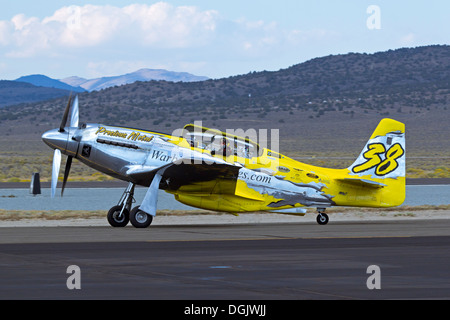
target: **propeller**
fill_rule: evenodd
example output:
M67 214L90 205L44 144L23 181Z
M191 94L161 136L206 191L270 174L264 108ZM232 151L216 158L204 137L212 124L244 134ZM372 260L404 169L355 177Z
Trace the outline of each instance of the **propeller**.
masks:
M65 132L65 129L70 111L70 127L78 127L79 119L79 111L78 100L78 96L76 96L73 99L70 95L67 105L60 125L59 132Z
M75 96L75 97L72 102L70 121L70 128L74 128L78 127L79 121L79 113L78 100L78 96ZM63 196L64 191L65 187L69 174L72 162L73 156L68 156L66 163L63 182L61 192L61 196Z
M67 121L69 113L72 100L72 98L70 95L69 98L63 117L60 126L59 132L65 132L65 128Z
M69 128L77 128L79 121L79 116L78 95L73 98L70 96L67 104L58 132L62 133L66 132L67 128L66 127L67 122L70 112L70 119ZM52 174L51 191L51 197L54 198L61 164L61 150L55 149L53 160ZM67 159L65 169L63 182L61 192L61 196L63 196L64 191L68 178L72 162L73 156L69 155ZM69 139L69 136L66 137Z
M56 190L56 187L58 179L61 161L61 152L59 149L55 149L54 153L52 171L51 190L51 197L54 198Z
M78 100L78 96L75 96L75 97L73 100L71 112L70 125L70 127L75 128L77 128L79 123L79 111Z
M72 162L73 157L72 156L68 156L65 168L64 177L61 192L61 196L63 196L64 191L65 187L69 174Z

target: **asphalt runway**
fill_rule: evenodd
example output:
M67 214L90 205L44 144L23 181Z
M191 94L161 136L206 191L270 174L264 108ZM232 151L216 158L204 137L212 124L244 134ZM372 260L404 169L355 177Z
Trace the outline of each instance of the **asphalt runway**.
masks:
M156 226L143 230L130 227L119 229L107 227L17 227L0 229L0 299L103 299L120 300L129 299L207 301L221 300L242 301L321 299L450 299L450 219L422 220L331 223L325 227L310 223L280 224ZM368 266L378 265L380 289L368 289L367 282L369 277ZM72 265L79 266L79 289L68 289L67 282L73 274L66 271Z

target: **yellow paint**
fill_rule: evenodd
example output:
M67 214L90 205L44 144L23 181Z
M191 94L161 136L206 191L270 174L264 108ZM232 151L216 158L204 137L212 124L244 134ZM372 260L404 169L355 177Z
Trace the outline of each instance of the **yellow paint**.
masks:
M377 207L394 207L402 204L405 198L405 180L404 173L393 178L388 175L398 170L398 161L404 161L405 153L404 144L376 141L379 137L389 142L387 135L393 133L394 137L402 135L404 140L405 128L403 123L390 119L383 119L373 133L366 147L361 153L363 162L354 165L352 169L332 169L313 166L301 163L290 158L267 149L262 150L259 155L249 158L237 156L229 156L213 155L230 163L240 163L250 170L263 169L273 174L268 178L262 178L256 174L252 177L246 178L262 185L269 185L275 181L275 176L283 177L283 181L288 181L298 184L309 184L322 186L320 192L332 199L334 206ZM269 205L283 200L263 192L259 192L240 179L234 180L217 179L210 181L185 185L175 191L171 191L177 200L188 205L209 210L221 211L234 213L269 210L275 210ZM200 152L209 153L209 151L192 146L184 139L171 137L169 141L181 147L187 147ZM276 210L292 208L293 204L281 207L276 207ZM370 169L375 171L371 174L366 174ZM247 139L239 138L243 141L252 142ZM303 205L295 204L297 208Z

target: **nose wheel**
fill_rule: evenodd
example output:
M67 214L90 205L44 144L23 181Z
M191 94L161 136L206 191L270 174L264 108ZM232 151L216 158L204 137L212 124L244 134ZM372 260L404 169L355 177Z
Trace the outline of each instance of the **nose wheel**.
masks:
M326 209L324 208L317 208L318 215L317 216L316 220L319 225L326 225L328 223L329 219L328 215L325 212Z

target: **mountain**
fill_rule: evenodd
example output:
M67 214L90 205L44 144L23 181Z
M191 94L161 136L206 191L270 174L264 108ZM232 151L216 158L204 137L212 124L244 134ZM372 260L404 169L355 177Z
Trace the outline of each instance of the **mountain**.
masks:
M46 100L53 99L69 95L71 91L60 89L43 87L39 87L29 83L16 81L0 80L0 109L7 106L14 105L24 103L33 103Z
M448 122L450 115L450 45L435 45L430 46L392 50L371 54L353 53L320 57L276 71L261 71L219 79L194 82L140 81L125 85L79 94L80 112L80 121L137 127L169 133L185 124L201 120L204 126L223 130L237 128L269 129L275 128L280 130L280 146L298 152L316 151L321 147L328 152L341 152L366 141L367 137L355 133L369 134L368 127L375 126L381 118L388 117L405 122L408 129L408 150L415 150L426 157L434 156L450 149L449 141L450 129ZM28 132L39 136L45 130L59 126L67 98L52 100L0 109L0 136L7 133L18 136L24 133L19 130L29 123L34 123L33 131Z
M58 80L71 86L80 87L81 87L82 84L90 80L86 79L76 76L72 76L62 79ZM86 88L85 90L87 90Z
M35 75L22 76L14 81L23 82L24 82L32 84L36 86L43 87L62 89L64 90L76 92L82 92L86 91L86 90L78 86L72 86L58 80L50 78L44 75L37 74Z
M176 72L159 69L141 69L137 71L123 75L118 76L104 77L92 79L86 79L75 76L59 80L71 86L79 86L89 91L96 91L116 86L120 86L133 83L137 81L141 81L162 80L172 82L191 82L208 80L208 77L197 76L184 72Z
M80 93L88 91L97 91L111 87L120 86L138 81L162 80L173 82L184 82L203 81L208 79L207 77L197 76L184 72L176 72L159 69L141 69L135 72L123 75L111 77L105 77L93 79L85 79L80 77L74 76L59 80L53 79L47 76L38 74L33 75L23 76L13 81L3 80L0 87L0 108L16 104L27 103L32 103L67 96L74 93ZM25 87L24 83L29 84Z
M145 115L166 122L170 120L169 115L181 114L190 119L199 114L204 118L215 120L242 112L264 118L268 113L280 110L309 112L314 117L319 117L329 112L352 113L389 113L393 111L408 112L423 111L430 107L438 106L442 108L450 104L450 46L428 46L415 48L406 48L370 54L360 53L353 53L316 58L278 71L251 72L247 74L220 79L197 82L172 82L160 81L138 82L118 87L111 87L100 92L93 92L83 97L85 103L97 107L99 112L92 114L110 122L119 119L135 121ZM130 106L140 112L129 112Z

